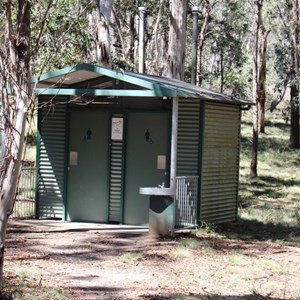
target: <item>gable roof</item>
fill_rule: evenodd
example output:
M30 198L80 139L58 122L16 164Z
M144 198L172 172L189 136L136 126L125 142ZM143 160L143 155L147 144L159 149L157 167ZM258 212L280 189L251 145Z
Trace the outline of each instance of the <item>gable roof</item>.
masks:
M238 99L234 97L204 89L194 85L181 81L160 76L149 75L117 70L117 71L95 65L87 64L79 64L79 65L68 67L58 70L46 73L32 80L32 88L34 93L38 95L78 95L101 96L158 97L174 97L178 96L182 98L199 98L206 100L244 105L251 105L253 101ZM108 82L104 79L107 78L114 82L122 82L129 86L121 89ZM88 87L91 81L98 82L92 88ZM81 83L88 83L84 88L79 87Z

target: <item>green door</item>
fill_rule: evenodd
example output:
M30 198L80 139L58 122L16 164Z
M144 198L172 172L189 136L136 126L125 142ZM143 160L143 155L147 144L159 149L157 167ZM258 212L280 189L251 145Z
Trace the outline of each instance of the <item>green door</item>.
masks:
M107 222L108 176L108 141L109 123L108 114L103 112L70 112L70 119L69 154L68 181L67 218L67 219L73 221Z
M169 115L165 113L132 112L128 114L127 133L126 167L124 209L124 223L133 225L144 224L148 224L149 220L149 197L139 194L139 187L155 187L164 183L167 187L169 175L169 142L170 138L169 131Z

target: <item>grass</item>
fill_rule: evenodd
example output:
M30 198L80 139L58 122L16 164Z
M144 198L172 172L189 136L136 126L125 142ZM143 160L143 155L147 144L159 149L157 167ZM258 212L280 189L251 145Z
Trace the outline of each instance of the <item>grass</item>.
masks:
M180 260L185 258L189 258L193 256L192 252L188 249L182 246L178 246L180 247L173 248L170 252L170 256L175 260Z
M144 258L144 254L139 252L128 252L118 257L118 261L124 263L136 263L140 261Z
M249 176L249 171L251 154L251 136L252 128L250 120L252 116L248 113L243 116L244 121L242 125L242 138L241 157L240 180L240 201L241 205L240 214L241 218L248 220L256 220L264 224L270 223L291 227L300 227L299 216L300 205L299 201L300 195L300 159L299 150L293 150L288 148L289 136L289 125L285 123L280 114L274 114L267 116L268 121L266 124L266 134L261 134L259 140L258 165L258 178L252 179Z
M20 271L20 277L17 273L12 285L12 279L4 279L0 284L0 300L11 300L15 299L30 300L46 300L50 299L55 300L65 300L70 299L64 291L59 288L53 287L50 288L44 287L36 283L36 270L33 274L31 269L18 270Z
M199 240L194 238L190 238L188 239L181 239L180 242L184 248L185 247L191 249L196 249L200 248L201 245Z
M243 255L231 255L230 257L229 255L228 261L232 264L243 265L247 264L248 261L247 260Z
M280 273L281 271L282 273L282 269L280 265L276 262L272 260L268 259L262 259L261 261L262 265L266 266L267 268L272 269L272 270Z
M246 112L242 117L241 138L240 173L240 185L239 194L240 198L239 209L239 218L236 224L229 224L220 226L216 231L223 233L229 238L243 238L247 239L252 238L300 244L300 154L299 149L293 150L288 147L289 139L289 126L285 122L280 114L275 114L267 115L266 134L260 134L259 141L258 164L258 178L250 178L251 142L252 144L252 129L251 116L250 112Z

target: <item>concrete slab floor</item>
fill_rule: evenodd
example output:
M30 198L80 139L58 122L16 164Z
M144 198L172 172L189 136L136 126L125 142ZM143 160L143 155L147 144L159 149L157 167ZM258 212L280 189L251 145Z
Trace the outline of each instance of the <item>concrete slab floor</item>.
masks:
M71 222L58 220L48 219L28 219L24 220L16 219L10 219L8 224L13 224L18 226L31 227L38 231L64 231L89 231L98 230L111 232L112 231L121 232L128 231L132 232L135 231L147 233L148 231L148 226L125 225L121 224L107 224L99 223L77 222Z

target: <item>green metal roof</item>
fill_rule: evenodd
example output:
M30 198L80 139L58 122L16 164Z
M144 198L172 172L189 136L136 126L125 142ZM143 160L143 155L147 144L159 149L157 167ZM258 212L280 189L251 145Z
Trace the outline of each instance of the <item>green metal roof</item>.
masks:
M249 105L253 104L251 101L238 99L234 97L204 89L194 85L181 81L164 77L123 71L116 71L95 65L87 64L79 64L79 65L68 67L47 73L33 79L32 84L33 92L38 95L77 95L100 96L113 96L136 97L174 97L178 96L182 98L199 98L205 100L244 105ZM78 87L79 83L93 81L106 77L116 81L121 81L134 86L134 89L118 89L112 86L105 86L104 82L102 86L91 88L82 88Z

